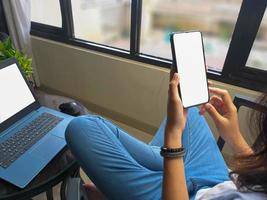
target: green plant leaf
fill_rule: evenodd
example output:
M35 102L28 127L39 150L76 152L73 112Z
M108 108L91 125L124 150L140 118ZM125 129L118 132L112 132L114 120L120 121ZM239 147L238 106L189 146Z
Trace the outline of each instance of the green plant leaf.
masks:
M3 51L4 50L4 46L3 42L0 42L0 51Z
M32 59L28 58L26 54L25 53L18 50L13 47L12 42L10 38L9 38L4 41L5 42L0 42L0 60L3 60L8 58L15 57L20 65L22 70L27 77L29 77L31 76L33 72L32 67Z

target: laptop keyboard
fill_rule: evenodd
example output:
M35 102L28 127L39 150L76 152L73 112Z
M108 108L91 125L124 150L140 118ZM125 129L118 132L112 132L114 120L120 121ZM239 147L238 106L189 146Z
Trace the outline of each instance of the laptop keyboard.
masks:
M44 113L35 119L30 123L18 131L12 136L2 143L0 145L0 166L4 168L6 168L9 166L16 160L25 152L29 149L39 140L58 124L59 122L63 120L63 118L60 118L48 113Z

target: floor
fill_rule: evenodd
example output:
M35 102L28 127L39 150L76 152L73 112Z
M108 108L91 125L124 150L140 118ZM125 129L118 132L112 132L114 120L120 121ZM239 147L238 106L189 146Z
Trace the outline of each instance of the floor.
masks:
M60 200L60 189L61 183L59 184L53 188L53 192L54 196L53 195L54 200ZM47 200L46 195L47 194L43 193L33 198L33 200ZM81 169L81 173L80 171L82 179L86 182L90 180L89 179L83 171Z

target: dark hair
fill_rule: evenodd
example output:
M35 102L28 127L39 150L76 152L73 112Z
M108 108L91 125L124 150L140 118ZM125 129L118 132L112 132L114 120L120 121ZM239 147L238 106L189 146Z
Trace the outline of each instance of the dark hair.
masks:
M267 193L267 135L267 93L259 99L259 105L261 105L260 109L256 109L259 111L253 111L250 115L250 127L254 130L250 132L259 135L257 140L252 148L254 152L252 155L246 156L241 156L236 158L236 163L233 170L230 174L231 178L237 175L237 177L235 182L238 189L242 191L243 189L256 192L262 192Z

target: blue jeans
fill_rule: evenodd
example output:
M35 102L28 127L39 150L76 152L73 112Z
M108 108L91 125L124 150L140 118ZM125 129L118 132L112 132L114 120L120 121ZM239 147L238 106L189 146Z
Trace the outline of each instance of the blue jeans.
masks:
M166 120L163 121L159 129L150 143L146 144L129 135L123 130L101 117L88 115L87 116L78 117L71 121L66 131L66 140L72 152L77 159L84 171L99 189L108 199L115 200L161 200L163 167L163 159L160 155L160 148L163 144L164 140L164 132ZM196 193L199 189L210 187L229 179L227 167L210 130L204 118L198 114L198 108L190 108L188 111L187 123L182 136L183 147L187 150L184 159L186 181L190 199L194 199Z

